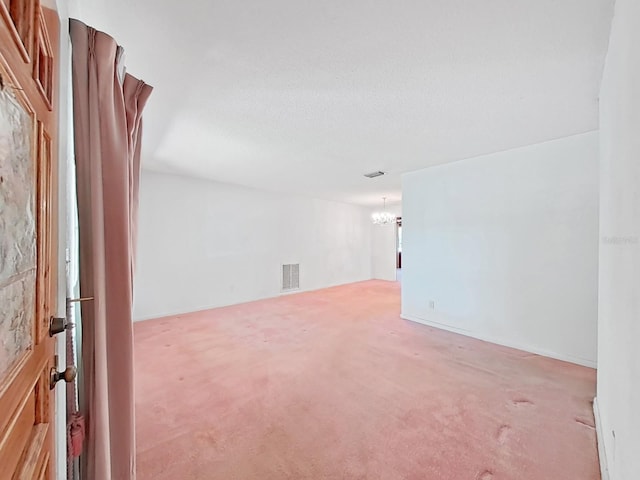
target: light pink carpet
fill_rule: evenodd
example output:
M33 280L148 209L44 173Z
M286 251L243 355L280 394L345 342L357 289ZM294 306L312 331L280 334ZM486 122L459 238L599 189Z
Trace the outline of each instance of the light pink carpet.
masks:
M591 401L595 392L595 371L415 324L399 318L399 283L373 281L135 324L139 480L219 479L224 480L336 479L505 480L599 480Z

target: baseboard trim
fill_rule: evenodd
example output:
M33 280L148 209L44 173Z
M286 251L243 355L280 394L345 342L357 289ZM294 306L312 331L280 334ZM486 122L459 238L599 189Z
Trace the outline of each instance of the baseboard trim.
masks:
M302 293L307 293L330 288L338 287L352 284L366 282L374 280L370 278L359 280L355 280L344 283L331 284L323 287L315 287L284 292L281 291L275 292L267 296L239 300L231 303L225 303L200 306L197 306L187 310L172 311L140 316L134 316L133 322L139 322L183 315L195 314L209 310L228 307L281 297L281 296L294 295Z
M134 317L132 321L134 323L152 320L162 319L170 317L185 315L195 314L209 310L217 308L222 308L226 306L233 306L231 305L213 305L209 306L202 306L194 307L190 310L186 311L187 310L171 311L148 315Z
M406 320L458 334L474 338L491 343L543 356L595 369L597 365L595 361L558 353L526 345L519 344L490 336L480 334L476 332L458 328L448 325L428 320L415 316L402 313L401 318Z
M609 480L610 478L608 469L608 465L604 440L604 434L602 428L601 420L597 398L596 396L593 401L593 408L598 451L600 469L601 473L601 480Z

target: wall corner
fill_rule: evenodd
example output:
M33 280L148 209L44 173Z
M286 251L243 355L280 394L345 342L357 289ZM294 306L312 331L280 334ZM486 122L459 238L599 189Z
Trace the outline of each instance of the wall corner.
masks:
M609 475L605 443L597 397L594 397L593 404L593 409L595 422L599 462L601 474L601 480L610 480L610 475Z

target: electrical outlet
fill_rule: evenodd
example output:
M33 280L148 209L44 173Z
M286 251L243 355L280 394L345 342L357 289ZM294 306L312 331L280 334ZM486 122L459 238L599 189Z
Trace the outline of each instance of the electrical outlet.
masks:
M433 310L434 308L435 310L435 301L431 300L429 302L429 308Z

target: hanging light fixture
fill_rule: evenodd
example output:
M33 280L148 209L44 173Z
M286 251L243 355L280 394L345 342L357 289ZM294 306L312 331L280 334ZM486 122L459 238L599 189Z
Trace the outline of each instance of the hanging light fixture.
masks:
M393 224L396 220L396 216L393 214L386 211L386 197L383 197L383 210L380 212L376 212L372 214L372 218L373 224L378 225L386 225Z

